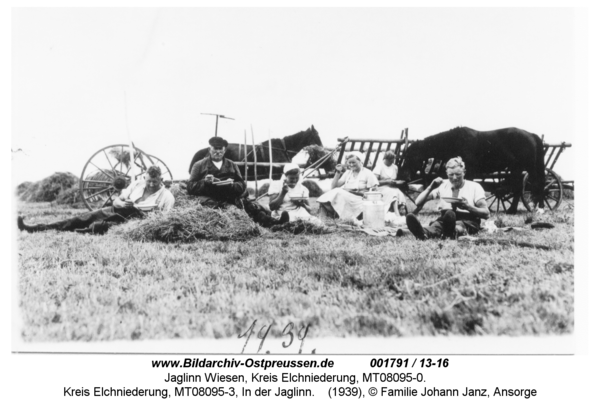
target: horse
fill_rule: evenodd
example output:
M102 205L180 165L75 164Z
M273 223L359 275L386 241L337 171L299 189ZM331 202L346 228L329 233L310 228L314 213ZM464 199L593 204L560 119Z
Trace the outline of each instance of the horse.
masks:
M322 147L322 143L318 133L312 125L308 130L298 132L298 133L280 138L271 139L272 163L287 163L291 162L293 157L305 147L311 145L317 145ZM225 153L224 157L235 162L242 162L246 156L248 164L248 176L254 178L254 155L252 145L248 145L233 143L229 143ZM269 163L269 141L265 141L260 144L255 145L256 155L256 161L262 163ZM191 161L189 168L190 174L194 164L205 157L209 155L209 148L204 148L195 153ZM257 167L257 179L269 178L269 167ZM283 171L282 167L273 166L273 179L279 179ZM239 166L243 177L245 173L244 166Z
M513 190L514 197L507 213L514 215L517 211L517 206L522 193L522 175L524 171L528 172L532 183L532 194L534 205L538 204L543 209L543 202L545 171L543 142L538 135L514 127L488 131L479 131L464 127L459 127L428 137L422 140L413 141L406 149L404 162L399 172L399 178L406 181L414 180L418 170L426 182L430 182L433 176L425 174L425 166L441 160L440 164L445 164L451 158L461 156L466 166L465 179L484 178L491 173L507 172L508 188Z

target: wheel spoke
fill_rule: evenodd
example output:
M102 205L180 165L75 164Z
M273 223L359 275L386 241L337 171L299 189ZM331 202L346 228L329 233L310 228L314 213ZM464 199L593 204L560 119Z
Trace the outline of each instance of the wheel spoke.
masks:
M112 192L107 199L106 199L101 208L104 208L110 200L112 203L112 197L116 192L116 190L113 190Z
M504 211L507 211L504 201L504 199L501 200Z
M84 184L92 183L97 184L105 184L112 185L113 183L108 181L100 180L84 180Z
M105 189L101 191L86 197L84 198L87 200L88 200L107 191L110 190L110 187L109 187L105 188Z
M106 152L106 149L103 149L104 156L105 156L111 168L111 171L114 173L116 165L116 164L113 166Z
M98 167L97 165L90 161L89 163L96 167L96 168L109 177L113 180L114 180L114 177L106 172L106 171Z
M123 150L123 145L121 145L121 151L119 157L119 163L120 167L119 172L122 173L123 173L122 170L123 163L122 161L123 157L122 159L124 148Z

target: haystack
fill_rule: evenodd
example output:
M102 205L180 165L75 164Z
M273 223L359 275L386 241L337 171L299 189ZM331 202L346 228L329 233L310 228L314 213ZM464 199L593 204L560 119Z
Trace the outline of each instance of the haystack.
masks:
M175 197L176 201L174 208L167 213L157 212L149 214L146 218L139 220L132 220L122 225L111 228L110 232L130 240L139 241L157 241L169 243L176 242L190 243L201 240L242 241L261 235L263 231L259 226L252 221L244 211L234 207L224 210L208 208L201 206L194 197L189 197L183 186L173 185L171 191Z
M50 202L55 201L57 197L61 192L65 192L73 187L77 187L79 180L76 176L68 172L57 172L52 175L40 181L33 183L29 182L21 183L17 188L17 192L21 200L29 202Z

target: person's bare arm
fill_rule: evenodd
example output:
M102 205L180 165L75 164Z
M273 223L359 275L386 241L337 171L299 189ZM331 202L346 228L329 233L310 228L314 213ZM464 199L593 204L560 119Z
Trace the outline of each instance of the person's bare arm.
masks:
M415 202L416 206L417 206L417 210L420 210L427 201L432 199L433 198L431 194L431 192L440 186L443 181L443 179L439 177L435 179L431 182L431 183L417 198Z
M488 219L490 215L486 200L482 199L476 202L474 206L470 205L468 201L463 197L461 202L452 204L454 206L461 209L466 210L471 214L479 218Z
M285 196L289 190L289 188L285 182L284 183L280 192L278 195L272 194L274 195L269 196L270 200L269 207L272 211L278 210L281 205Z
M343 165L339 164L337 164L335 169L335 173L334 177L332 181L332 185L331 187L332 189L337 188L343 185L343 183L339 184L340 177L342 176L343 170Z
M113 206L117 208L121 208L132 207L134 203L129 199L121 199L121 197L119 195L113 202Z
M377 174L375 174L375 176L379 182L379 185L382 186L386 186L391 184L395 181L391 179L381 179L381 175Z

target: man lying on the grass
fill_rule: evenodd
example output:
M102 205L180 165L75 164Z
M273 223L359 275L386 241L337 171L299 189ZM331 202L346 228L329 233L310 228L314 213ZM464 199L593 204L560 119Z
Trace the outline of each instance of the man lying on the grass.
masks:
M47 224L25 225L22 217L18 216L18 229L30 232L35 232L48 230L73 231L84 233L104 234L111 225L122 223L132 218L141 218L145 215L141 210L150 211L157 209L168 212L173 206L175 200L171 192L162 185L162 173L159 166L150 166L143 178L130 184L113 202L112 207L107 207L78 216Z
M279 219L272 218L269 211L256 203L249 201L245 183L236 164L224 156L228 143L225 139L218 137L211 137L209 141L210 148L208 156L193 165L190 178L187 187L188 194L199 198L201 205L213 208L226 208L233 206L244 209L249 216L261 226L268 227L284 223L289 221L289 215L284 211Z
M438 177L418 196L415 202L418 208L422 207L427 200L438 199L438 210L441 216L424 228L414 214L408 214L406 218L407 227L416 238L422 240L433 238L454 238L464 235L477 233L480 229L480 220L489 218L490 213L488 209L483 188L479 184L464 178L466 167L460 156L449 160L446 165L447 180Z

